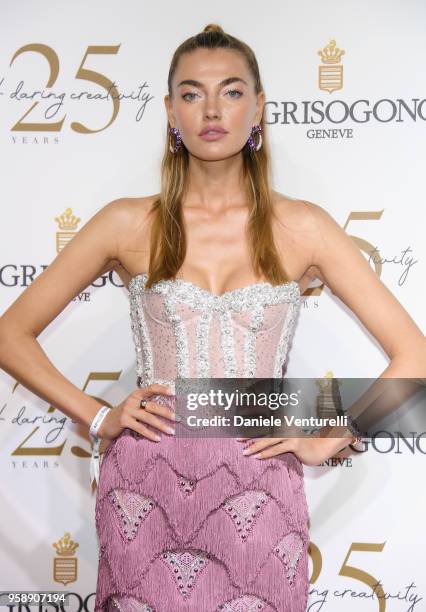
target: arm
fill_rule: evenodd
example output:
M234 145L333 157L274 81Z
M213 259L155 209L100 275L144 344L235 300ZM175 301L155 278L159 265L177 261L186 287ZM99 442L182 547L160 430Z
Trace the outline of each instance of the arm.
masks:
M313 258L318 277L329 287L334 294L346 304L370 333L374 336L388 356L391 361L378 378L424 378L426 374L426 340L424 335L405 309L377 276L352 240L337 223L323 208L311 202L305 202L311 217L316 237ZM330 456L347 445L347 440L329 437L326 444L330 444ZM322 435L331 436L340 428L324 428Z
M18 297L0 318L0 366L7 372L31 391L60 410L74 420L88 426L101 406L98 401L86 394L64 377L49 359L36 338L61 312L71 300L105 272L112 269L118 261L118 246L122 232L130 229L130 214L126 199L119 199L111 202L99 210L79 231L50 264Z
M304 247L308 252L309 270L330 288L333 293L347 305L365 327L377 340L390 359L390 363L369 388L367 393L384 378L424 378L426 374L426 339L421 331L403 307L377 276L353 241L327 212L318 205L310 202L303 202L303 214L298 220L297 226L303 233ZM344 448L353 440L354 435L343 427L324 427L318 432L319 436L279 438L263 438L253 443L245 454L250 455L259 452L258 459L266 459L285 452L292 452L306 465L318 465Z

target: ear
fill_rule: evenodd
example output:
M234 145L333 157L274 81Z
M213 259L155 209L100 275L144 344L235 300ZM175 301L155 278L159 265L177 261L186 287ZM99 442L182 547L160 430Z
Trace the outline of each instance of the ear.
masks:
M263 113L263 111L265 103L265 95L264 91L261 91L257 96L256 109L255 122L256 124L260 124Z
M164 97L164 102L166 110L168 116L168 120L171 127L175 127L176 121L175 123L175 118L173 113L172 104L170 98L168 94L167 93Z

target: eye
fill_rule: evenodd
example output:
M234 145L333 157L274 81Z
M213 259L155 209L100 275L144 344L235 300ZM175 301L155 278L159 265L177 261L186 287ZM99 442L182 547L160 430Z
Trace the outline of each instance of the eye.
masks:
M194 96L198 95L192 92L188 92L183 95L182 94L182 98L186 100L187 99L186 96ZM191 100L193 99L192 97Z
M231 98L235 98L236 99L240 98L243 94L240 90L234 89L233 90L229 90L225 93L228 94L238 94L236 95L230 95ZM188 92L184 94L183 93L182 98L188 101L192 101L198 94L197 94L193 92ZM186 97L189 96L194 96L190 98Z
M227 94L234 93L240 94L237 96L229 96L232 98L236 98L236 99L242 96L243 94L242 92L236 89L235 89L227 91Z

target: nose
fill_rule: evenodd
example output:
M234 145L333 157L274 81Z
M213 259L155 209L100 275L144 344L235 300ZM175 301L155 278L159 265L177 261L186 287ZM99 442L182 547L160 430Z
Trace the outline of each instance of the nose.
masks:
M207 95L206 99L205 108L205 118L208 119L218 119L220 116L220 112L217 100L215 97L208 97Z

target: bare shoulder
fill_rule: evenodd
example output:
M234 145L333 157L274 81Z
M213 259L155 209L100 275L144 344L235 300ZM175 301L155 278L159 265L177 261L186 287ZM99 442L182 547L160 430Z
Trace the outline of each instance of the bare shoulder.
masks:
M153 202L159 197L159 194L150 195L137 197L130 197L122 198L111 203L112 204L119 203L120 212L124 219L126 219L131 224L138 223L136 224L144 223L152 207Z
M276 223L274 233L278 247L282 253L284 265L291 277L299 280L301 288L306 288L316 277L321 279L320 272L315 265L315 253L318 247L318 225L317 218L319 209L324 210L318 205L309 201L290 197L273 190L273 212Z
M100 212L108 216L109 222L115 229L124 232L118 236L122 239L128 236L128 230L137 228L146 223L149 211L153 202L158 196L150 196L141 197L124 197L116 199L103 206Z
M409 314L379 277L355 241L325 208L313 202L304 201L299 204L289 203L282 207L281 212L290 228L294 232L294 221L300 221L303 234L307 237L312 264L310 271L315 270L315 275L343 302L380 344L389 357L398 357L399 376L424 376L426 365L426 344L424 335ZM386 371L385 377L393 377L393 372Z
M288 229L289 233L289 237L293 237L296 241L298 235L306 235L315 233L316 222L316 217L320 211L325 211L317 204L307 200L291 198L273 190L273 206L276 217L280 225Z
M123 197L112 201L103 207L100 212L106 216L111 227L115 231L117 243L117 256L109 265L106 271L115 270L121 276L126 273L128 259L127 252L133 250L133 246L138 243L141 244L141 236L145 244L150 220L149 214L152 209L153 202L158 198L158 194L139 197Z
M150 230L152 219L151 213L153 204L158 198L160 194L154 194L146 196L127 198L122 202L123 208L116 213L119 217L120 231L118 238L118 244L117 248L118 256L111 268L117 273L126 287L131 277L136 274L147 269L149 260Z
M2 331L19 328L37 337L46 326L81 292L102 275L120 265L123 241L127 241L143 218L143 207L138 206L138 198L118 198L99 207L66 245L59 252L49 265L17 298L0 318L0 327Z

